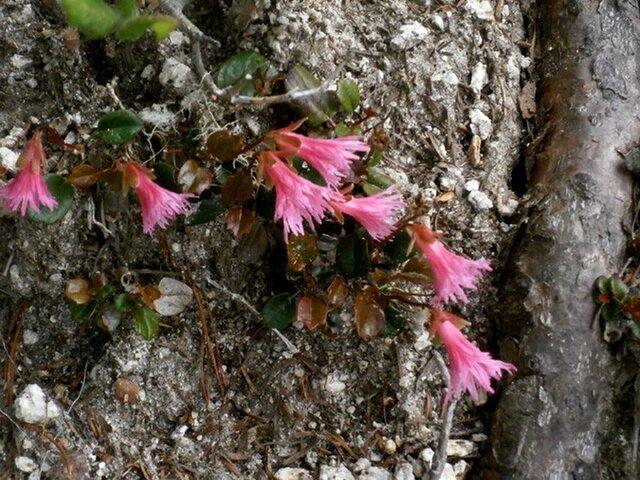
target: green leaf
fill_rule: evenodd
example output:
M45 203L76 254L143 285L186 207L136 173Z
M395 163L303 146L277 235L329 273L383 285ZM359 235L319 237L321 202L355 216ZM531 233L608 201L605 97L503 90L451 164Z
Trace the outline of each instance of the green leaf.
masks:
M116 0L115 5L117 9L123 17L127 18L133 16L137 13L137 7L136 0Z
M121 293L115 297L113 303L116 310L121 313L127 313L131 311L135 307L135 303L131 299L127 293Z
M187 224L192 226L207 223L216 220L225 212L225 208L219 197L214 197L216 198L204 200L199 203L198 208L187 220Z
M611 291L614 297L618 302L622 302L628 293L630 288L616 275L611 277Z
M123 144L129 142L137 132L139 132L143 127L142 121L134 113L127 110L118 110L105 115L99 120L97 128L100 139L106 143L115 144Z
M321 92L314 96L310 96L300 100L296 100L294 104L307 118L307 125L316 126L321 124L328 120L338 111L339 103L336 97L327 92ZM319 87L322 83L309 70L297 64L288 74L285 81L286 87L288 91L295 90L306 90Z
M171 165L163 162L159 162L154 165L153 170L156 177L156 183L166 189L170 190L174 192L180 192L180 188L175 180L175 168Z
M29 209L28 217L30 220L43 222L48 224L52 224L64 217L71 208L75 191L73 187L65 181L62 176L55 174L48 174L43 177L48 190L57 202L57 206L53 211L43 205L38 213Z
M362 186L362 188L364 192L367 196L371 196L375 194L379 193L383 191L383 189L371 183L365 182Z
M390 176L386 175L383 171L376 167L369 166L367 169L367 182L384 190L394 184L395 182Z
M241 95L250 96L254 96L256 93L254 85L252 81L246 79L247 75L253 77L259 69L267 76L273 76L274 72L270 71L269 66L269 60L265 57L255 52L245 51L235 55L224 62L221 67L217 77L217 83L222 89L243 82L239 92Z
M279 329L283 329L290 325L294 320L296 313L296 304L293 298L287 293L281 293L271 297L262 309L263 322L267 327Z
M385 316L385 324L379 336L382 337L393 336L397 335L405 324L405 319L403 311L394 305L390 303L385 306L384 310Z
M137 333L141 335L145 340L150 340L157 336L159 329L159 319L156 313L148 308L144 307L139 307L134 310L133 318L134 316L134 327Z
M70 25L76 27L80 32L93 39L102 38L111 33L121 18L117 11L111 6L102 0L61 0L62 8Z
M296 170L300 176L316 184L316 185L325 186L327 185L325 180L319 172L311 165L299 157L293 157L293 165Z
M342 106L347 113L352 113L358 106L360 102L360 91L356 82L351 79L346 79L338 82L337 95Z
M397 266L412 256L415 252L414 247L410 252L408 249L412 241L411 237L405 230L401 230L392 240L384 245L384 250L393 264Z
M96 301L100 302L104 302L110 298L113 295L114 291L113 287L106 285L97 292L95 297Z
M630 320L626 322L631 332L636 339L640 339L640 325L634 321Z
M348 278L366 276L369 272L371 268L371 264L368 247L368 242L365 236L354 232L341 239L338 244L336 255L336 265L338 272Z
M77 322L81 323L89 319L94 313L96 309L97 305L97 301L91 301L85 304L80 304L70 303L69 308L72 319Z
M163 41L179 24L178 20L171 16L151 15L153 16L142 15L129 18L119 24L116 30L116 38L123 41L133 41L137 40L143 36L147 29L151 29L154 33L156 41Z
M368 167L373 167L377 166L381 162L384 157L384 152L379 150L371 153L370 157L367 163Z

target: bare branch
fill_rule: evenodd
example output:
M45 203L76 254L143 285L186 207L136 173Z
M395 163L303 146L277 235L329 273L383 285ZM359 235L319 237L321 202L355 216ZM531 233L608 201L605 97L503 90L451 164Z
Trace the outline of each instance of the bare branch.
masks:
M438 448L433 460L429 478L432 480L439 480L443 473L447 457L447 447L453 420L453 417L457 402L455 399L451 399L447 405L443 416L442 425L440 432ZM437 350L433 350L433 355L436 360L447 385L448 390L450 387L450 377L448 369L442 356Z

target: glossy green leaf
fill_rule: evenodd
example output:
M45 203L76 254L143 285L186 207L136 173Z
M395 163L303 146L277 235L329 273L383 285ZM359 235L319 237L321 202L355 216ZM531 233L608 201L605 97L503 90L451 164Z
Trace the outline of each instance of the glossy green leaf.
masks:
M406 230L401 230L391 241L384 244L384 250L392 264L396 265L400 264L415 254L415 248L412 248L410 252L408 247L412 244L412 239Z
M384 307L385 323L383 328L379 335L381 337L394 336L399 333L404 325L406 320L404 316L404 312L390 302Z
M61 5L64 12L70 25L76 27L80 32L93 39L105 37L112 32L121 18L118 12L111 6L102 0L62 0Z
M157 162L153 167L153 171L156 177L155 182L164 188L174 192L180 192L180 188L175 179L175 168L171 165L167 163L163 162Z
M44 181L50 193L57 200L57 206L53 211L46 207L42 207L38 213L29 210L28 217L30 220L43 222L48 224L52 224L63 218L70 209L72 205L75 191L73 187L65 181L64 177L56 174L48 174L44 176Z
M327 185L325 180L319 172L311 165L299 157L293 157L293 165L296 170L298 175L316 184L316 185L325 186Z
M204 200L200 202L196 211L188 217L187 224L192 226L207 223L215 220L221 217L225 213L225 208L219 197L214 197L216 198Z
M135 306L135 302L131 299L129 295L125 293L122 293L117 295L114 299L113 303L116 310L121 313L127 313L131 311Z
M222 89L234 85L241 85L239 93L246 96L254 96L256 92L252 79L247 79L247 75L253 77L256 72L260 70L264 73L269 74L269 60L257 52L246 51L235 55L223 63L217 77L217 83Z
M129 142L137 132L143 128L142 122L135 113L125 110L118 110L105 115L99 120L97 128L100 139L106 143L115 144L123 144Z
M614 297L618 302L622 302L628 293L630 288L616 275L611 277L611 291Z
M178 20L171 16L153 15L150 16L144 15L130 17L119 24L116 30L116 38L123 41L135 41L142 37L147 30L153 30L156 41L163 41L179 24Z
M70 313L73 320L81 323L89 319L94 313L96 311L97 303L96 301L91 301L85 304L80 304L70 303L69 306Z
M338 272L348 278L353 278L367 275L371 268L371 263L369 253L367 237L354 232L340 239L337 247L336 258L336 265Z
M271 297L262 309L263 323L270 328L283 329L290 325L294 321L296 313L296 303L292 297L287 293L281 293Z
M338 82L337 95L344 110L348 113L352 113L358 106L360 102L360 91L356 82L351 79L345 79Z
M295 105L307 119L307 125L316 126L321 124L328 120L338 111L339 103L335 95L325 92L320 92L316 95L307 97L293 102ZM297 64L288 74L285 81L286 87L288 91L295 90L299 91L313 89L321 86L321 82L309 70Z
M157 336L159 329L159 319L156 313L151 309L144 307L139 307L134 310L133 319L134 317L134 327L137 333L147 340L150 340Z
M367 168L367 182L376 186L381 189L385 189L389 187L395 183L395 182L390 176L386 175L383 171L376 167L371 167L371 166Z

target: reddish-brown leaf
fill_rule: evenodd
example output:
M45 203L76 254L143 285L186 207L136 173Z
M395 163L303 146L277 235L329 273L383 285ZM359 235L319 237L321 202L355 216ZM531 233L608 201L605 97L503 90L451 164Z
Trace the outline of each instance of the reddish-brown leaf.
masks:
M232 134L229 130L220 130L215 132L208 138L206 147L205 158L211 160L215 160L222 163L229 162L233 160L242 152L244 148L241 136Z
M103 172L88 164L81 164L74 167L66 178L67 182L75 186L83 188L89 188L102 178Z
M327 299L330 306L337 307L341 307L345 300L349 292L349 289L346 281L342 276L337 276L330 285L327 290Z
M288 265L290 269L296 272L300 272L304 270L307 265L311 264L318 254L318 245L316 237L310 234L306 234L302 235L291 236L287 245L288 261Z
M305 296L299 300L297 308L297 321L301 322L307 329L312 330L323 327L326 323L328 311L328 307L324 300L313 296Z
M227 229L230 230L236 239L240 239L251 231L255 221L255 215L253 210L238 205L228 210L225 216Z
M356 329L358 336L363 339L369 339L377 337L385 326L385 316L383 308L377 303L373 294L373 289L370 287L365 287L356 293L355 300L355 310L354 308Z
M240 170L228 178L222 188L221 195L222 202L227 208L235 205L239 205L253 198L254 188L252 177L246 170Z

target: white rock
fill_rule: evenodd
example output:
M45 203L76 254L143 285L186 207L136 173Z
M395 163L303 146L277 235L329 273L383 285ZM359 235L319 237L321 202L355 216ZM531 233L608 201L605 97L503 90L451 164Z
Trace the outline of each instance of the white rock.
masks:
M172 45L176 46L180 46L184 44L185 43L189 44L189 40L188 37L178 30L175 30L170 33L168 40Z
M39 338L38 334L34 331L29 329L25 329L23 333L23 343L26 345L32 345L38 342Z
M455 480L458 478L457 477L454 470L452 465L448 463L446 463L443 472L440 478L440 480Z
M403 462L397 464L394 473L393 480L415 480L414 470L410 463Z
M8 148L4 147L0 147L0 163L3 167L12 172L15 172L17 168L16 164L19 157L19 154Z
M304 469L300 468L296 468L286 467L278 470L275 474L276 480L312 480L312 477L308 471Z
M445 29L444 21L442 17L441 16L437 14L432 14L431 19L435 27L439 29L440 31L444 31Z
M423 462L428 470L432 467L433 458L435 454L434 450L428 447L429 448L426 448L420 452L420 458Z
M472 133L480 136L482 140L486 140L491 134L493 130L492 122L489 117L484 114L480 109L474 109L470 111L469 117L471 124L471 129Z
M449 440L447 444L447 457L452 457L465 458L471 456L475 451L475 444L469 440L456 439L452 440Z
M499 213L504 217L509 217L513 215L516 211L519 205L518 200L514 198L514 193L509 192L498 195L497 200L497 208Z
M353 467L353 471L356 473L360 473L365 471L369 468L371 467L371 461L367 458L361 458L356 461L356 462Z
M389 455L393 455L396 451L397 449L397 445L393 439L386 439L384 443L384 450L385 454Z
M103 311L101 317L102 323L108 332L112 333L116 330L119 325L121 321L122 316L112 305L108 305Z
M453 467L454 472L457 476L461 476L465 474L469 466L469 464L463 460L459 460Z
M486 66L483 62L478 62L475 66L472 72L470 86L476 95L480 95L481 90L488 84L489 80Z
M430 346L431 346L432 342L428 333L423 333L418 337L414 343L413 347L417 352L421 352L423 351Z
M11 57L10 61L13 67L17 69L21 69L26 67L32 64L32 60L29 58L19 54L15 54Z
M479 183L477 180L473 179L468 181L464 184L464 187L465 191L470 192L478 191L479 189Z
M14 402L15 414L18 419L30 423L44 424L48 421L61 415L61 411L57 405L52 401L47 402L45 392L36 384L30 384L21 392Z
M392 480L392 474L386 470L380 467L372 466L357 477L357 480Z
M336 467L325 465L321 465L319 475L319 480L355 480L355 477L351 473L344 465L341 464Z
M474 434L471 436L471 440L474 442L484 442L488 440L488 436L486 434L482 433L476 433L478 434Z
M397 50L404 50L412 47L425 40L429 36L429 31L420 22L415 21L408 24L406 24L400 27L400 33L391 40L391 47Z
M37 469L37 465L34 460L28 457L24 456L19 456L15 458L15 465L17 469L23 472L28 473L32 472Z
M493 203L486 193L478 191L472 191L468 196L468 200L476 210L484 210L489 209L493 207Z
M158 286L161 296L153 302L156 312L162 316L170 316L178 314L185 310L188 305L193 301L193 291L189 286L178 280L168 277L163 277Z
M494 20L494 13L492 3L488 0L467 0L466 9L476 15L477 18L483 20Z
M325 389L330 393L335 395L343 392L346 388L346 384L333 376L329 376L325 382Z
M169 58L164 62L162 70L159 76L159 80L162 85L171 85L180 93L186 93L194 83L194 78L191 69L186 65L173 58Z

